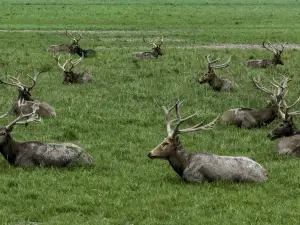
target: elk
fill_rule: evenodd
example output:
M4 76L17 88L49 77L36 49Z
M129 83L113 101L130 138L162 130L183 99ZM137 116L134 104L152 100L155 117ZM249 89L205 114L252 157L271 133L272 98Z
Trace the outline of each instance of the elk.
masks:
M55 59L60 69L61 68L63 70L64 78L62 83L65 84L80 84L93 82L94 78L93 79L92 73L88 72L78 72L78 73L73 71L76 65L83 61L84 57L84 55L83 55L77 60L72 60L70 53L69 56L66 60L64 64L61 64L60 61L60 55L56 54L56 55L52 57ZM67 65L69 65L69 69L66 68Z
M300 111L288 112L300 99L300 96L294 103L289 106L287 105L285 101L282 101L283 105L283 106L278 109L281 120L280 124L275 128L268 134L268 138L271 140L275 140L276 139L281 138L278 144L277 145L277 150L280 155L289 155L297 157L300 157L300 130L297 129L293 121L293 117L299 115Z
M280 65L284 65L284 64L281 58L281 55L284 49L284 47L281 43L281 49L276 48L276 47L269 42L268 43L266 46L265 40L261 46L269 51L273 52L273 56L271 59L257 60L249 60L245 63L248 67L257 68L267 68L271 66L271 65L275 66L279 64Z
M71 44L67 44L53 45L48 48L47 51L54 52L67 52L71 54L76 54L80 56L84 55L84 57L92 56L95 55L96 52L95 51L91 49L85 50L80 47L79 42L82 38L82 35L80 34L72 35L66 31L65 33L71 40L72 41Z
M221 117L221 123L225 124L234 125L240 128L248 128L246 129L257 128L266 125L272 122L278 115L278 108L285 94L287 88L287 84L290 80L283 75L282 83L278 83L274 78L272 83L270 80L271 84L277 88L277 94L276 91L271 91L267 88L260 84L260 83L257 79L253 78L254 85L261 90L266 93L271 95L267 105L263 108L258 109L246 108L236 108L228 110L223 113Z
M205 56L206 60L206 62L208 65L208 72L203 75L198 81L201 84L207 83L211 86L214 91L230 91L234 90L237 86L235 82L228 79L222 79L217 76L214 70L217 69L219 69L227 67L231 64L231 57L229 58L227 62L223 63L224 64L215 65L219 60L219 58L216 59L211 61L209 57L211 56L209 54Z
M163 54L161 50L161 46L163 43L163 37L157 42L152 41L154 40L149 40L149 41L144 38L143 39L144 42L154 46L152 49L152 52L137 52L133 53L134 56L138 58L145 59L154 58L158 58L158 56L162 56Z
M33 88L36 84L36 82L38 75L46 71L38 71L35 75L34 77L27 75L32 81L32 85L26 85L21 83L20 79L20 75L19 77L15 77L9 76L10 82L5 82L7 81L0 80L0 84L4 84L12 86L17 87L19 92L18 97L18 102L13 105L12 109L12 113L18 116L21 112L20 103L22 103L22 109L24 113L29 113L33 104L38 104L39 108L36 113L38 115L41 117L55 117L56 115L55 109L47 103L46 102L42 102L33 99L30 92L31 92Z
M41 121L41 118L35 113L38 109L38 104L33 104L31 112L27 114L23 114L23 113L10 123L4 127L0 127L0 152L10 165L24 167L44 166L61 167L81 166L86 165L92 165L93 161L92 156L87 153L81 148L75 144L67 143L58 144L56 143L47 143L45 144L38 141L32 141L18 142L14 140L11 133L15 125L22 124L28 125L28 123Z
M213 129L217 118L210 122L204 125L205 120L198 124L188 128L179 129L179 126L184 122L196 115L196 114L182 118L179 111L179 107L183 103L178 101L175 105L168 109L164 106L165 115L167 126L167 137L147 155L151 159L159 159L168 160L168 161L176 173L185 181L200 183L206 181L220 181L243 182L263 182L268 179L266 170L261 165L247 157L235 156L220 156L201 152L193 153L187 151L183 146L179 139L179 134L200 131L204 131ZM176 119L171 120L171 113L175 108ZM176 121L176 124L171 124Z

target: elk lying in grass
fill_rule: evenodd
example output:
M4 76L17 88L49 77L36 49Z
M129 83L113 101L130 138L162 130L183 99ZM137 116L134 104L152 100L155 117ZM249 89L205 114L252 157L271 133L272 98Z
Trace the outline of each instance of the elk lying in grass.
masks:
M85 50L80 47L79 42L82 38L82 35L80 34L72 35L66 31L65 33L71 40L72 41L71 44L67 44L53 45L48 48L47 51L54 52L67 52L71 54L77 54L81 57L83 54L85 58L86 57L95 55L96 52L95 51L91 49Z
M214 70L217 69L219 69L227 67L231 64L231 58L228 59L228 61L222 64L216 65L215 62L216 64L219 60L219 58L211 61L209 57L210 57L210 55L206 55L206 61L208 65L208 72L197 81L201 84L207 83L211 86L214 91L229 91L234 90L237 86L235 82L228 79L222 79L218 77L217 76Z
M265 107L260 109L242 108L237 108L226 111L222 114L221 119L221 123L227 124L234 125L241 128L257 128L270 123L278 116L278 112L279 104L283 98L286 91L288 79L289 78L283 77L281 84L280 84L274 80L274 82L270 82L277 88L277 93L271 91L265 87L260 84L256 79L253 79L255 86L261 90L266 93L271 94L271 97L268 103Z
M14 125L21 124L27 124L31 122L36 122L40 121L40 117L35 113L38 109L38 105L32 105L32 112L28 114L22 114L17 118L6 126L0 128L0 151L3 156L11 165L23 167L43 166L64 167L76 166L85 165L91 165L93 161L92 157L81 148L80 147L70 143L57 144L55 143L48 143L46 144L36 141L16 142L11 135Z
M47 103L38 101L39 100L34 100L31 96L31 91L35 85L38 75L44 71L40 72L37 72L33 78L29 76L33 83L29 86L26 85L21 83L19 79L20 77L14 78L16 77L9 77L11 81L12 82L7 82L0 80L0 84L5 84L19 88L18 89L19 94L18 97L18 102L13 105L12 112L16 115L20 115L21 112L20 103L22 103L22 109L23 113L28 113L32 111L31 108L33 104L37 104L39 105L39 109L37 110L36 114L41 117L55 117L56 115L55 109Z
M289 106L288 107L284 100L283 102L283 106L284 112L279 107L279 114L281 118L281 123L267 135L270 140L274 140L278 138L281 138L277 146L277 150L279 154L285 155L289 155L293 156L300 157L300 131L298 130L293 122L293 117L300 114L300 111L288 112L288 110L292 108L300 99L299 97L293 104Z
M152 49L152 52L137 52L133 53L134 56L138 58L144 59L151 58L158 58L158 56L162 56L163 54L161 50L161 46L163 43L163 37L157 42L155 42L152 40L149 41L144 39L143 37L143 40L144 42L154 46Z
M89 72L75 72L73 71L76 65L83 61L84 57L83 55L77 60L72 60L71 56L70 54L63 65L60 62L60 55L56 54L53 58L55 59L58 64L59 68L61 68L63 71L64 76L63 83L64 84L80 84L93 82L94 79L91 73ZM67 64L69 67L69 69L66 68Z
M281 58L281 55L284 49L284 47L281 43L281 49L279 49L274 46L269 42L268 41L268 45L266 45L265 40L262 45L262 47L274 53L272 58L271 59L259 60L248 60L245 64L249 67L258 68L267 68L271 66L271 65L275 66L279 64L280 65L284 65L284 64Z
M164 108L166 116L167 128L168 136L156 147L147 156L152 159L161 159L168 160L170 164L177 174L185 180L191 182L218 181L230 181L253 182L263 182L267 180L267 172L261 165L247 157L218 156L216 155L205 153L190 153L184 148L179 139L179 134L198 131L212 130L217 119L217 118L204 126L204 121L192 127L179 130L179 126L185 121L196 115L195 114L182 119L179 110L179 108L182 102L177 102L174 106L168 109ZM177 119L171 120L171 111L175 108ZM171 128L172 122L176 122L177 122L174 129Z

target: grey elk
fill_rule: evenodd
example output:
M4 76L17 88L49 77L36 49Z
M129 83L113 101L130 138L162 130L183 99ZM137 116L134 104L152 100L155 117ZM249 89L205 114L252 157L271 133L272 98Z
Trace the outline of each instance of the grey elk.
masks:
M208 83L214 91L230 91L234 90L237 86L237 84L232 80L219 78L216 74L215 71L215 69L219 69L227 67L231 64L231 58L228 59L228 61L222 64L216 64L219 60L219 58L215 59L211 61L210 59L210 55L206 55L205 58L206 58L206 62L208 66L208 72L203 75L198 81L201 84Z
M300 132L296 127L293 121L293 117L294 117L300 114L300 111L289 112L289 111L300 99L299 97L294 103L289 106L287 105L285 101L282 101L283 105L283 106L279 108L279 113L281 120L280 124L275 128L268 134L268 138L271 140L275 140L279 138L281 138L278 144L277 145L277 150L280 155L288 155L298 157L300 157Z
M80 59L74 60L72 59L70 53L64 64L61 64L60 61L60 56L59 54L55 54L57 55L53 56L59 67L59 68L63 70L64 77L63 78L63 84L80 84L89 83L94 81L94 79L91 72L74 72L74 68L81 62L82 62L84 58L83 54Z
M269 100L267 104L264 108L257 109L247 108L236 108L228 110L223 113L221 117L221 123L225 124L234 125L241 128L248 128L248 129L261 127L270 123L278 116L278 109L287 89L287 84L290 80L288 78L283 76L281 83L277 82L274 78L274 81L270 83L277 88L277 94L276 91L272 91L260 84L260 80L253 78L253 83L254 81L255 86L264 92L271 95Z
M216 119L211 122L204 125L205 121L191 127L182 129L178 127L184 122L196 115L196 114L183 118L180 116L179 108L182 102L178 102L168 110L165 106L164 108L167 126L167 132L168 136L156 147L147 156L152 159L160 159L167 160L178 175L185 181L198 183L206 181L220 181L243 182L263 182L268 179L266 170L259 164L248 157L232 156L220 156L201 152L193 153L187 151L183 146L179 139L179 135L184 133L209 130L213 129ZM171 113L175 109L177 119L171 120ZM175 122L177 123L175 125L171 124Z
M38 104L39 108L36 113L38 115L41 117L55 117L56 115L55 109L47 103L45 102L41 102L32 98L31 93L32 89L35 87L37 78L43 71L38 71L35 75L34 77L28 76L32 81L32 85L26 85L20 82L20 75L19 77L15 77L9 76L10 82L5 82L7 81L0 80L0 83L12 86L17 87L19 92L18 96L18 100L13 106L11 111L16 115L20 115L21 111L20 102L22 107L22 111L25 113L29 113L33 110L31 108L33 104Z
M38 141L32 141L18 142L14 140L11 133L15 125L20 124L26 124L33 122L38 122L42 119L35 113L37 110L39 105L33 105L31 113L27 114L22 114L10 123L4 127L0 127L0 151L4 158L10 165L24 167L44 166L61 167L68 167L77 166L92 165L93 161L92 157L81 148L75 144L67 143L58 144L56 143L49 143L45 144Z
M150 52L137 52L133 53L134 56L138 58L145 59L154 58L158 58L158 56L162 56L163 54L161 48L162 43L163 45L163 37L157 42L152 41L154 40L149 40L149 41L144 38L143 39L144 42L149 44L153 46L152 51Z
M271 66L272 64L273 66L280 65L284 65L284 64L281 58L281 54L282 54L284 49L284 45L281 44L281 45L280 49L277 48L269 42L266 45L265 40L261 46L269 51L273 52L273 55L271 59L255 60L249 60L245 63L248 67L257 68L267 68Z
M72 41L71 44L67 44L53 45L48 48L47 51L54 52L67 52L71 54L76 54L80 56L81 58L82 54L85 58L86 57L95 55L96 52L95 51L91 49L85 50L80 47L79 42L82 38L82 36L81 34L77 34L73 35L67 31L65 33L71 40Z

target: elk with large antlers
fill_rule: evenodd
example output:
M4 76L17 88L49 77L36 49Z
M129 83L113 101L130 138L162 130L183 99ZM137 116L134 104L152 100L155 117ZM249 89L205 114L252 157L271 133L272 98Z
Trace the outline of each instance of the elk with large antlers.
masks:
M184 148L179 139L179 134L191 132L211 130L214 126L216 119L206 125L204 120L200 123L189 128L179 129L179 126L185 121L196 115L196 114L183 118L180 116L179 108L182 102L177 102L175 105L168 109L164 107L167 125L167 138L149 153L148 157L152 159L161 159L168 160L170 164L177 174L185 180L191 182L217 181L252 182L263 182L267 180L267 172L261 165L247 157L221 156L205 153L190 153ZM175 109L177 119L171 120L171 113ZM172 128L172 122L176 122L173 130Z
M28 76L32 81L32 85L26 85L22 83L21 84L20 77L14 77L10 76L10 82L5 82L7 81L0 80L0 84L4 84L16 87L18 88L19 95L18 96L18 102L13 105L12 112L16 115L20 115L21 111L20 107L20 103L22 103L22 107L23 113L27 113L31 112L31 108L33 104L38 104L39 108L36 113L38 115L41 117L55 117L56 115L55 109L47 103L38 101L33 99L30 92L31 92L36 83L38 76L38 75L45 71L40 71L36 73L34 77Z
M234 125L241 128L257 128L270 123L278 116L278 109L287 89L287 84L289 79L283 76L281 83L277 82L274 78L271 84L277 88L277 94L276 91L272 91L260 84L260 80L253 78L253 83L254 81L255 86L264 92L271 95L267 105L263 108L259 109L245 108L237 108L228 110L223 113L221 117L221 123L227 124Z
M53 45L48 48L47 51L54 52L68 52L71 54L77 54L80 56L84 55L82 56L86 57L95 55L96 52L95 51L91 49L85 50L80 47L79 42L82 38L82 36L81 34L77 34L73 35L67 31L65 33L71 40L72 41L71 44L67 44Z
M277 145L277 150L279 154L284 155L289 155L293 156L300 157L300 130L297 129L293 121L293 117L300 115L300 111L289 112L289 110L299 102L300 98L300 96L294 103L289 106L286 103L284 99L282 102L282 106L278 109L281 120L280 124L267 135L270 140L274 140L278 138L281 138L278 144Z
M228 59L228 61L222 64L217 64L219 65L214 64L217 63L219 60L219 58L211 61L209 57L210 57L210 55L206 55L206 61L208 65L208 72L203 75L198 81L201 84L207 83L211 86L214 91L230 91L234 90L237 86L235 82L231 80L227 79L223 79L218 77L215 72L215 69L219 69L227 67L231 64L231 58Z
M271 59L257 60L249 60L245 63L248 67L257 68L267 68L271 66L272 64L273 66L280 65L284 65L284 64L281 58L281 54L282 54L284 49L284 45L281 44L281 48L279 49L277 48L269 42L266 45L265 40L261 46L269 51L273 52L273 56Z
M157 42L152 41L154 40L146 40L144 37L143 40L144 42L149 44L153 46L152 51L153 52L137 52L133 53L134 56L142 59L151 58L158 58L158 56L162 56L163 54L161 48L162 43L163 45L163 37Z
M83 54L78 60L72 60L70 53L69 56L66 60L64 64L61 64L60 61L60 55L56 54L53 58L55 59L60 69L62 69L64 74L63 84L78 84L89 83L94 81L94 79L91 73L89 72L74 72L73 70L77 64L78 65L81 61L82 62L84 58ZM70 68L65 68L68 66Z
M6 126L0 128L0 151L3 156L11 165L23 167L44 166L62 167L66 167L86 165L91 165L93 162L92 156L91 156L78 146L74 144L68 143L56 144L58 143L49 143L45 144L37 141L18 142L13 139L11 133L15 125L20 124L27 124L33 122L38 122L42 119L36 114L39 106L38 104L33 104L31 113L25 114L21 113L21 115L13 121Z

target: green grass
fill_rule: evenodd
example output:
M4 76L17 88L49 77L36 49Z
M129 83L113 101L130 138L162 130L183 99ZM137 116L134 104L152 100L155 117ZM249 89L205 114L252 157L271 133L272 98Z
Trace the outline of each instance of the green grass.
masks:
M83 47L97 49L97 57L86 60L80 65L81 69L92 71L96 81L93 85L62 85L62 74L51 55L44 50L51 44L68 43L69 39L58 33L0 33L0 78L5 79L7 74L15 76L31 74L40 67L51 67L50 71L40 76L31 96L54 105L58 116L54 119L46 119L41 123L15 127L13 134L17 141L36 140L44 142L70 142L80 145L93 155L95 164L92 168L57 169L47 168L23 169L9 166L4 159L0 160L0 206L0 224L25 224L31 222L50 225L113 224L231 224L297 224L300 218L299 194L299 159L278 156L275 150L276 142L269 141L265 135L276 125L277 121L261 129L245 130L219 125L211 131L182 135L181 140L189 151L200 151L223 155L242 155L254 158L269 171L270 179L264 184L207 183L199 185L183 183L166 161L148 159L146 154L167 136L162 105L170 106L179 98L185 101L181 111L184 116L199 111L198 117L193 119L188 126L207 117L211 120L227 109L235 107L263 107L269 96L253 88L251 77L259 74L267 86L267 78L280 78L280 73L287 74L292 78L288 100L293 101L299 96L298 85L299 81L298 70L299 54L297 50L286 50L283 54L284 65L275 69L259 70L245 68L243 62L251 57L267 59L270 55L266 50L216 49L185 49L176 47L205 43L259 43L266 38L272 41L298 41L297 16L297 1L260 1L257 5L247 0L244 5L237 1L212 1L208 4L196 1L162 1L158 6L152 1L143 1L143 5L136 1L90 1L86 4L79 0L60 2L30 1L4 1L0 10L2 29L72 29L123 30L124 32L106 32L85 34L81 43ZM209 53L225 60L232 56L232 66L216 72L222 77L233 77L239 86L239 90L232 93L215 93L206 85L199 85L195 80L208 69L203 56ZM133 61L129 54L136 51L149 49L141 40L142 35L159 36L165 34L164 51L165 55L157 60L145 61ZM18 93L13 87L1 86L1 112L5 112L16 99ZM80 17L75 14L83 8L92 10ZM14 117L10 116L1 120L2 125L8 124ZM255 26L256 16L259 22L261 26ZM116 11L120 11L120 16L115 16ZM132 37L136 42L126 40ZM241 24L233 24L241 19ZM268 13L274 16L268 19Z

